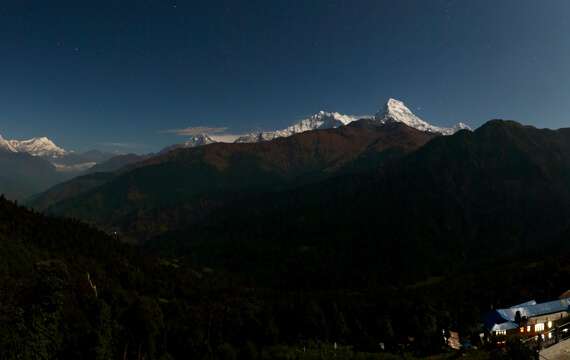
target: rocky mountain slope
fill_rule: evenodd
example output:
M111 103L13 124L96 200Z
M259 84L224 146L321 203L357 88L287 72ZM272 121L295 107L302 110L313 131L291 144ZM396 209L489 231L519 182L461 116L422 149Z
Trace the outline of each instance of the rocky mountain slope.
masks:
M246 200L249 193L277 191L301 184L316 182L343 172L351 173L379 167L383 164L421 146L433 138L434 134L419 131L400 123L380 123L373 120L361 120L339 128L305 132L293 136L260 143L231 144L217 143L195 148L179 149L132 165L108 177L104 183L92 188L91 176L79 178L45 193L34 199L31 205L54 213L81 218L128 232L149 234L160 230L154 227L164 220L170 224L164 228L176 227L195 216L204 216L210 209L228 201ZM63 190L82 188L81 184L88 184L83 192Z

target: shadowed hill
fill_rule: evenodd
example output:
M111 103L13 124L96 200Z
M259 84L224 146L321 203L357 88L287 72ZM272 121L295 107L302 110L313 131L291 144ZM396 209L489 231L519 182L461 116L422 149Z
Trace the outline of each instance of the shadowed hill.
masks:
M570 225L570 129L542 130L512 122L495 120L489 122L474 132L462 131L452 136L436 138L416 151L374 173L345 175L277 194L262 195L248 203L222 208L200 224L194 224L184 231L166 234L152 242L157 246L168 251L183 251L236 271L252 272L268 281L285 277L294 286L304 283L308 269L320 285L333 287L345 281L350 284L407 282L489 264L569 248L565 241Z
M154 249L130 247L76 221L49 218L0 200L0 287L10 290L0 292L0 358L118 358L226 358L228 353L247 359L254 352L263 360L297 353L306 339L354 345L355 351L378 353L378 341L384 341L389 352L406 347L422 357L441 351L441 329L455 329L478 338L480 317L491 305L506 306L526 298L551 299L567 288L568 266L569 205L570 131L538 130L512 122L491 121L473 133L463 131L449 137L438 137L416 150L368 171L345 171L351 160L322 180L265 192L251 192L246 201L225 203L208 216L183 229L161 235L149 244L164 255L158 258L146 252ZM205 149L212 168L224 164L223 175L235 165L222 146L212 153ZM108 184L146 169L161 169L162 162L146 164L115 176ZM177 165L176 159L196 156L178 150L165 157Z
M97 164L88 170L88 173L109 172L113 172L118 170L124 167L144 160L150 157L150 155L126 154L115 156L103 162Z
M308 132L268 142L245 144L230 144L218 143L190 149L179 149L129 166L116 173L102 185L74 193L72 189L79 182L85 183L94 177L79 178L44 194L40 198L48 201L34 201L32 205L47 209L51 213L81 218L102 225L145 236L154 233L177 227L195 217L202 217L211 209L229 201L246 201L250 193L279 191L298 185L320 181L338 173L359 171L380 166L386 160L398 157L424 144L435 136L397 123L380 125L368 120L363 120L341 128ZM78 196L62 196L58 194L69 194Z

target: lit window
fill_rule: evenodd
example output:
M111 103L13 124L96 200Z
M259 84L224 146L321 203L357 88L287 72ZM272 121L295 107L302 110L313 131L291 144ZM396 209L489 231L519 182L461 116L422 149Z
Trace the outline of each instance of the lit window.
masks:
M536 332L543 331L544 329L544 323L538 323L534 325L534 331Z
M552 321L548 321L548 323L547 324L549 329L552 328Z
M524 333L524 327L521 327L520 330L521 333Z
M527 326L527 332L530 332L531 330L531 326L529 326L531 325Z
M552 337L552 333L548 333L548 339L551 339Z

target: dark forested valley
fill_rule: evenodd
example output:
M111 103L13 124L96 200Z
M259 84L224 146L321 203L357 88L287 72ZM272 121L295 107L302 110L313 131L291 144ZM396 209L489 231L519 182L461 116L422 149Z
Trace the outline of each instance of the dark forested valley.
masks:
M0 292L0 359L264 359L369 358L455 356L444 343L442 333L453 331L484 350L466 353L474 358L509 358L513 354L480 344L483 315L491 309L530 299L552 299L569 288L570 264L568 240L570 225L570 131L541 130L509 121L493 120L474 131L461 131L451 136L435 136L398 124L379 126L365 120L338 129L316 131L260 144L213 144L191 149L180 149L107 173L96 173L69 181L33 198L29 204L46 213L0 199L0 286L7 291Z

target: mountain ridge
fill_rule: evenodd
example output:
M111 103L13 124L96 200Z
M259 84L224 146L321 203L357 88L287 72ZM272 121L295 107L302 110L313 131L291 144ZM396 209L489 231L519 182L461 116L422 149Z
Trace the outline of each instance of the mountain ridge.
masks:
M27 140L8 140L14 149L18 152L28 153L33 156L47 157L52 158L58 158L66 155L69 152L56 145L53 141L46 137L40 137L36 138L32 138Z
M358 120L365 119L370 119L375 120L381 123L392 122L400 122L418 130L443 135L451 135L457 131L465 129L472 130L469 126L461 122L450 128L434 126L423 120L417 116L401 101L390 98L379 112L373 116L366 116L346 115L336 112L330 112L322 110L283 129L279 130L254 132L240 136L232 142L237 143L252 143L264 141L270 141L278 138L291 136L299 133L321 129L330 129L345 126ZM163 149L161 153L180 148L200 146L218 142L215 137L205 133L193 136L186 142L173 145Z
M310 131L266 142L248 143L217 143L195 148L181 148L129 165L114 174L110 179L94 188L89 185L81 191L59 189L56 193L45 192L29 205L57 214L64 214L114 226L126 221L132 225L139 221L125 220L131 216L145 216L148 225L154 223L153 217L165 218L168 208L176 209L180 206L197 206L206 214L209 207L214 206L225 198L235 200L236 196L242 198L252 191L274 191L303 183L315 182L342 172L358 172L371 167L376 168L424 144L437 135L419 131L400 123L383 124L369 120L361 120L339 128ZM154 209L161 209L162 214L150 215ZM87 178L81 178L85 184L94 184ZM98 211L99 206L108 207L109 211ZM183 219L185 215L181 214L173 217ZM67 186L76 186L72 180ZM133 213L134 209L139 209L138 214ZM72 193L72 198L64 196ZM155 230L147 229L149 234ZM63 198L56 194L64 194Z
M367 274L367 278L354 277L344 285L360 282L364 287L374 274L382 274L378 281L413 282L427 278L481 267L490 259L511 261L521 256L546 255L552 247L569 250L566 240L570 228L570 129L548 130L525 126L511 121L493 120L474 131L460 131L451 136L438 136L415 150L377 170L340 176L271 194L262 194L245 204L233 203L215 210L209 217L186 228L160 235L150 242L156 247L178 254L188 252L218 266L245 273L261 268L267 271L260 276L267 281L289 277L301 281L306 274L294 270L311 268L315 277L330 287L341 286L334 279L346 277L346 273ZM226 238L229 230L232 238Z
M85 172L99 162L107 160L112 155L96 151L90 151L79 153L68 151L60 147L47 137L40 137L23 140L7 140L0 135L0 162L3 173L0 177L0 193L5 194L9 199L18 200L24 200L31 196L43 191L60 182L68 180L74 176Z

